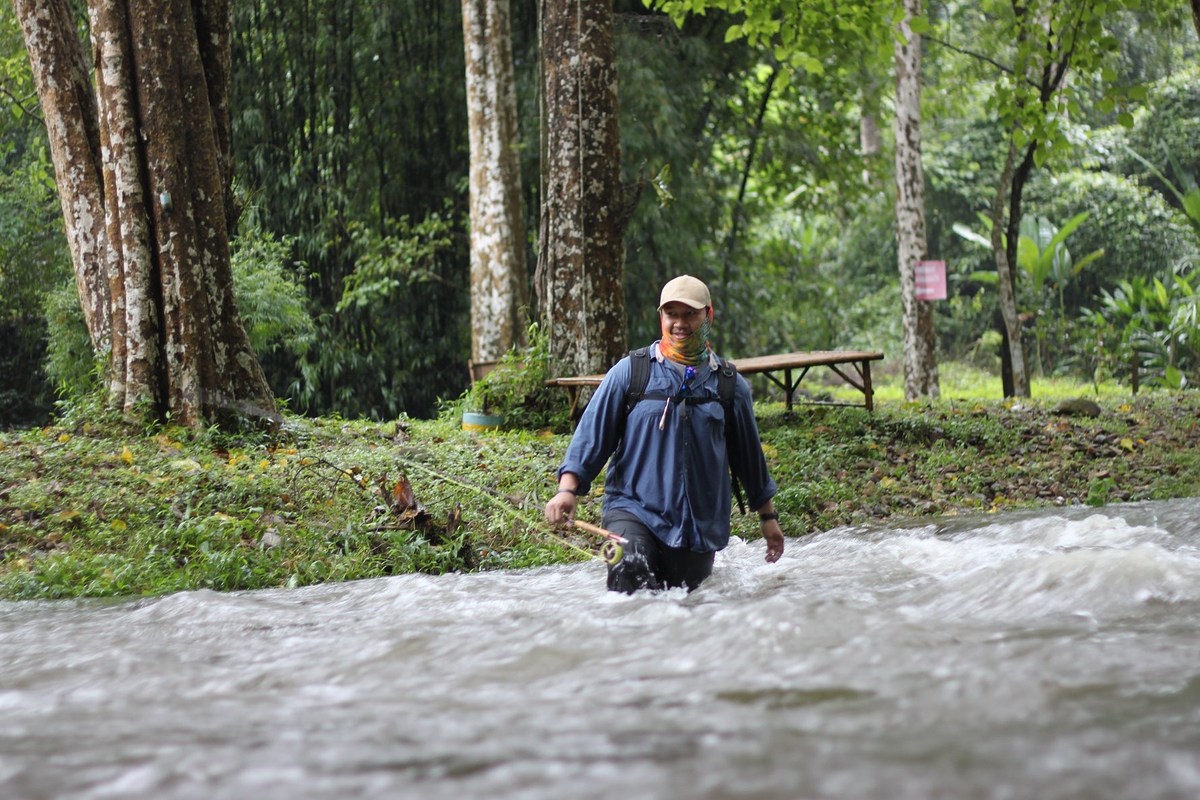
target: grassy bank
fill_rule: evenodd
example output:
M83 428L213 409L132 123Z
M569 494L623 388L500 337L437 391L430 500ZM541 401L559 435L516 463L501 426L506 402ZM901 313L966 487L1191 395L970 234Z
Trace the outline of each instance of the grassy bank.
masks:
M221 590L291 586L404 573L525 567L586 558L598 542L575 532L550 532L539 519L568 436L547 432L465 433L453 420L376 422L292 418L278 436L237 436L172 428L133 430L95 408L78 407L64 414L54 426L0 434L0 599L143 595L202 588ZM961 399L943 389L949 400L911 406L882 392L874 415L855 408L760 406L764 449L781 490L776 500L787 535L795 537L840 526L928 516L1200 495L1200 397L1197 392L1098 396L1099 417L1057 413L1058 396L1018 403ZM759 535L753 517L736 515L735 533L751 540ZM583 502L580 518L598 522L601 498L595 494Z

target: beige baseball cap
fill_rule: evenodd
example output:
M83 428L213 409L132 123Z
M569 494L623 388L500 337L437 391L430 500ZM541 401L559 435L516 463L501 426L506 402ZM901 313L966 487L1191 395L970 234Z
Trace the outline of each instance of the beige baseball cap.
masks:
M708 288L703 282L696 278L688 275L683 275L673 279L664 285L660 298L660 309L669 302L680 302L697 309L711 306L711 296Z

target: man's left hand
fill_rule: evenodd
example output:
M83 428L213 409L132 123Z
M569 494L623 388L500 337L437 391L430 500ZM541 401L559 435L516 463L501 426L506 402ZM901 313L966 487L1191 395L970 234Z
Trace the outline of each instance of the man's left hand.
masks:
M762 531L767 547L765 560L769 563L774 563L778 561L784 552L784 536L778 520L768 520L763 523Z

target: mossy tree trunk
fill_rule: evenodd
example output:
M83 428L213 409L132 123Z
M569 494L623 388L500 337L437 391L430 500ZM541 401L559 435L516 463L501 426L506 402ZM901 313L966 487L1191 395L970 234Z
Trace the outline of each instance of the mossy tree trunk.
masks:
M627 351L623 286L624 228L628 215L620 181L616 70L612 7L608 0L545 0L542 5L541 31L543 106L542 133L542 199L538 262L535 280L550 345L552 369L560 374L591 374L605 371Z
M920 93L920 38L909 26L908 20L921 15L920 0L905 0L906 18L894 43L896 91L894 127L895 132L896 212L897 245L903 315L905 395L908 401L923 397L935 398L939 396L936 343L932 304L916 297L916 264L927 256L923 168L922 163Z
M470 256L472 360L478 362L494 361L524 340L524 318L529 300L525 253L526 247L518 147L520 143L511 38L510 0L462 0L470 156Z

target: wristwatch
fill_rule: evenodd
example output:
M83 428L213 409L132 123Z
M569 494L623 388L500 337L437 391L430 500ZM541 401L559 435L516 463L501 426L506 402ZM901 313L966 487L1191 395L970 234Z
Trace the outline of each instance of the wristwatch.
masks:
M769 513L760 513L759 515L761 522L766 522L772 520L778 520L780 515L776 512L771 512Z

